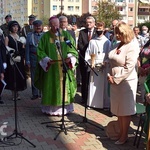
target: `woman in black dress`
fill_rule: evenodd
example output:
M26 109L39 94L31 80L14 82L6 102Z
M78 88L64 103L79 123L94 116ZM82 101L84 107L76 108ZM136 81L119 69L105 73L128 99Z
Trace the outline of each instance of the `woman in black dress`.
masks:
M10 21L8 25L9 31L10 31L10 35L7 36L5 40L5 44L9 52L7 55L7 65L5 76L5 80L7 84L6 89L11 90L13 94L13 98L14 96L14 92L15 88L16 88L17 94L17 99L21 99L20 98L18 95L18 91L22 91L26 89L27 88L25 75L24 64L24 62L25 46L21 41L19 35L17 34L20 30L20 26L17 21ZM13 62L11 58L13 58L14 62ZM15 67L14 63L15 61L16 65ZM16 86L15 85L14 83L16 83ZM11 55L12 57L9 56Z

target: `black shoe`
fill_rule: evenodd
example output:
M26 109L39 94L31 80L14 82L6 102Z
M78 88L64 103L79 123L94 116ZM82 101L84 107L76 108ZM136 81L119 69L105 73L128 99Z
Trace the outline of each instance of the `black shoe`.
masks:
M0 99L0 104L4 104L5 103L1 100Z
M38 98L38 95L33 95L31 98L31 100L34 100Z

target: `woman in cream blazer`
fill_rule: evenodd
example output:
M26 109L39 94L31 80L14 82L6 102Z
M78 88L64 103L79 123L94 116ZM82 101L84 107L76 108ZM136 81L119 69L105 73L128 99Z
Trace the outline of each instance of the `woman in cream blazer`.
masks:
M136 100L137 80L138 80L137 75L136 67L139 54L140 50L139 49L138 43L135 37L134 36L133 30L127 24L123 22L119 22L115 28L115 32L116 38L120 42L115 45L112 49L109 54L110 65L111 69L110 74L108 74L108 80L110 83L110 92L111 112L114 114L118 117L119 129L119 133L117 137L114 138L118 141L116 141L115 144L123 144L127 141L128 135L128 131L130 124L131 119L131 115L135 114L136 112L135 106Z

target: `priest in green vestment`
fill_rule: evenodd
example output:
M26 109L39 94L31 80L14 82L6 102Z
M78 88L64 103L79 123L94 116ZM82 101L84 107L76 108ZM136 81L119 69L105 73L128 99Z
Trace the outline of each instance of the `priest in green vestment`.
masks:
M63 89L63 82L64 76L62 64L63 63L61 55L63 58L68 69L67 70L66 76L65 91L65 105L64 114L66 114L73 111L73 105L74 99L76 92L77 87L75 78L74 71L78 62L77 63L78 57L78 53L73 47L71 48L65 43L64 38L68 38L75 47L75 42L71 35L67 31L59 30L59 20L56 16L52 16L49 20L50 27L51 29L44 34L40 40L38 44L37 53L38 62L35 77L35 84L38 89L42 91L42 112L51 115L62 115L62 111ZM71 82L69 79L70 76Z

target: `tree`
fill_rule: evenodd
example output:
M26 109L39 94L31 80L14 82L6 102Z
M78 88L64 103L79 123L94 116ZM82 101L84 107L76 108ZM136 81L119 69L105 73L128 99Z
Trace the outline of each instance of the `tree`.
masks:
M86 27L86 19L88 16L92 16L89 12L87 13L85 13L80 16L77 20L77 24L79 28L84 27Z
M64 13L61 14L60 12L59 14L57 14L58 19L62 14L62 16L66 16L68 19L68 24L71 24L76 23L80 28L81 24L80 25L81 21L80 23L79 21L81 17L77 15L68 15Z
M146 22L144 23L138 24L138 25L141 31L142 27L143 26L147 26L150 31L150 22Z
M121 16L118 11L115 7L115 3L108 2L104 2L100 0L99 1L97 4L97 9L94 14L95 18L96 18L97 22L100 21L106 22L105 23L106 27L110 27L112 20L119 19L121 19Z

